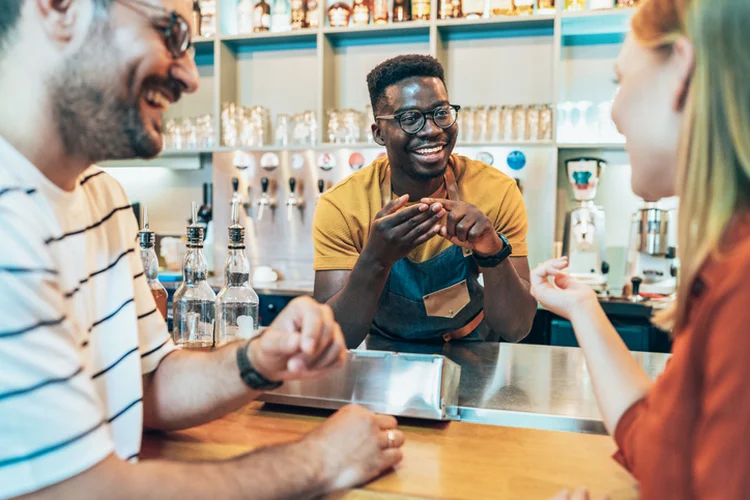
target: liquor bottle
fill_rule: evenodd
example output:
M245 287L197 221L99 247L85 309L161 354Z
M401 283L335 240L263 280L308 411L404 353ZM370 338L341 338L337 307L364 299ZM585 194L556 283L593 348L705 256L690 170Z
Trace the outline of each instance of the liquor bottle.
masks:
M147 283L150 289L158 310L166 322L167 316L167 311L168 293L158 278L158 260L155 250L155 233L149 229L148 212L144 206L143 210L142 221L143 227L139 234L139 240L141 251L141 258Z
M290 0L274 0L272 12L271 25L271 31L276 32L284 32L291 31L291 9Z
M482 18L485 13L485 4L484 0L463 0L463 17L471 19Z
M237 5L237 32L241 35L252 33L253 29L253 13L254 9L253 0L240 0Z
M514 13L517 15L532 15L534 12L534 6L535 0L514 0Z
M462 0L440 0L439 19L455 19L463 17Z
M329 24L330 26L339 28L348 26L350 20L352 9L346 2L335 2L328 10Z
M513 14L513 0L490 0L490 12L491 16L505 16Z
M198 0L194 0L192 3L191 22L191 33L195 36L200 36L201 32L202 18L201 12L200 5Z
M411 11L410 7L411 5L410 0L394 0L392 20L394 23L399 22L405 22L411 20Z
M200 4L201 20L200 35L203 37L213 37L216 33L216 0L201 0Z
M297 30L302 29L308 27L307 20L307 5L306 0L291 0L291 25L293 30Z
M368 25L370 22L370 9L367 0L354 0L354 5L352 11L352 21L353 25Z
M307 26L314 29L320 27L320 12L318 0L306 0L306 22Z
M387 24L389 21L389 5L388 0L374 0L373 11L373 19L375 24Z
M228 253L225 269L225 283L218 295L216 301L217 336L216 341L217 346L239 339L251 338L258 329L258 319L259 297L249 284L250 265L245 253L245 228L239 224L239 203L235 199L232 204L232 224L229 228L229 238Z
M173 297L173 340L177 346L188 348L211 348L214 344L215 293L207 282L207 270L206 261L203 251L203 229L197 222L197 207L193 201L192 208L192 222L187 228L187 252L183 262L182 270L183 280Z
M412 20L419 21L429 21L431 14L431 5L430 0L411 0L411 14Z
M271 6L264 0L260 0L254 7L253 24L253 32L262 32L269 31L271 26Z
M589 9L591 10L610 9L615 7L615 0L590 0Z
M554 15L556 11L555 0L538 0L537 9L537 14Z

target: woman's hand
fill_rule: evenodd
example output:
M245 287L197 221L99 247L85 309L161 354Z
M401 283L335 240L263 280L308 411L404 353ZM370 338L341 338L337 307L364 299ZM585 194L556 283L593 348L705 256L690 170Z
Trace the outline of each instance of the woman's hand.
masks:
M593 306L598 305L598 300L593 289L568 275L564 271L568 264L567 256L562 258L551 260L541 264L531 273L531 294L546 309L571 321L575 312L584 312Z

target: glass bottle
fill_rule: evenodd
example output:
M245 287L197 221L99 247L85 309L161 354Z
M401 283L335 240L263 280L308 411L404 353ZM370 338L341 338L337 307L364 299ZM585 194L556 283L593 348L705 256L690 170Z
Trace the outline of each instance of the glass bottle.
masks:
M318 0L307 0L306 9L306 21L307 27L317 29L320 25L320 18L319 5Z
M216 314L217 326L216 345L219 346L234 340L251 338L258 329L259 297L249 284L250 265L245 253L245 228L239 224L239 204L236 199L232 201L232 224L229 228L229 240L228 253L225 269L225 284L216 298Z
M276 32L286 32L291 31L291 7L290 0L274 0L271 18L271 31Z
M398 22L405 22L411 20L410 0L394 0L393 7L392 21L395 23Z
M513 14L513 0L490 0L490 12L491 16L505 16Z
M389 21L389 4L388 0L374 0L373 9L373 19L375 24L387 24Z
M440 0L439 19L455 19L463 17L462 0Z
M202 19L199 0L195 0L192 2L191 23L191 32L197 36L199 36L201 32Z
M634 7L638 4L638 0L617 0L617 7L620 8Z
M589 9L592 10L611 9L615 7L616 0L590 0L589 5Z
M141 251L141 258L143 265L145 276L158 310L166 322L167 318L167 311L168 293L158 278L158 260L155 250L155 233L149 229L148 212L146 207L143 207L142 218L143 227L139 234L139 240Z
M578 11L585 10L587 6L586 4L586 0L565 0L565 11Z
M253 13L253 32L262 32L269 31L271 26L271 6L264 0L259 0L259 2L255 5Z
M307 5L306 0L291 0L291 26L293 30L297 30L302 29L307 27L307 13L306 9Z
M354 5L352 11L352 25L368 25L370 22L370 9L368 4L368 0L354 0Z
M239 0L237 7L237 33L241 35L252 33L253 29L253 13L254 9L253 0Z
M216 32L216 0L201 0L200 8L201 16L200 35L203 37L213 37Z
M192 208L192 222L187 229L187 253L184 259L182 268L183 280L173 297L173 340L177 346L187 348L211 348L214 344L214 327L215 309L214 304L216 295L207 282L207 270L206 261L203 251L203 228L197 224L197 207L193 201Z
M431 13L431 5L430 0L411 0L411 16L412 20L419 21L429 21Z
M328 8L329 26L339 28L348 26L352 11L351 7L346 2L336 2Z
M470 19L474 19L483 17L485 10L485 0L463 0L463 17Z
M513 0L514 6L514 14L519 15L532 15L534 12L534 8L535 0Z

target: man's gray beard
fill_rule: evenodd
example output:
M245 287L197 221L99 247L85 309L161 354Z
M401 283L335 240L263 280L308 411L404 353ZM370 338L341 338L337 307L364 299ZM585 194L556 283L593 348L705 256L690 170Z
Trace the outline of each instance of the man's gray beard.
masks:
M121 58L111 39L109 22L95 20L86 41L78 53L71 57L64 69L52 78L50 85L55 121L64 147L68 155L86 160L91 163L107 160L140 157L151 158L159 153L160 145L151 138L145 128L139 107L139 97L135 95L128 96L134 102L127 102L122 99L120 89L126 87L129 95L132 89L133 73L128 73L128 82L123 82L118 64Z

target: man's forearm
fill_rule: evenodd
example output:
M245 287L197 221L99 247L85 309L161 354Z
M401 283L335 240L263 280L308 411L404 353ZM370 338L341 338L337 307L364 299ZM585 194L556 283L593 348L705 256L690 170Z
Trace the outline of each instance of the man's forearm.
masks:
M212 352L196 352L188 350L178 350L168 355L161 363L154 373L144 376L144 426L151 429L173 430L191 427L211 421L243 406L259 396L260 392L250 390L240 377L236 359L236 351L243 341L231 343Z
M523 339L530 331L537 308L537 302L530 294L530 284L525 280L521 278L510 260L507 259L499 265L493 268L479 268L484 277L485 290L484 303L485 317L493 331L498 332L506 341L517 342Z
M325 493L330 483L318 454L309 450L305 440L290 444L264 448L235 459L213 462L181 462L158 460L146 460L134 465L128 464L112 456L81 474L59 484L24 497L25 500L42 500L62 498L75 498L81 500L128 500L133 498L161 500L220 498L229 500L250 498L262 500L315 498Z
M348 348L357 348L368 334L384 287L391 269L374 260L369 259L363 254L356 263L344 287L330 299L326 302L333 310L336 319L341 326Z

